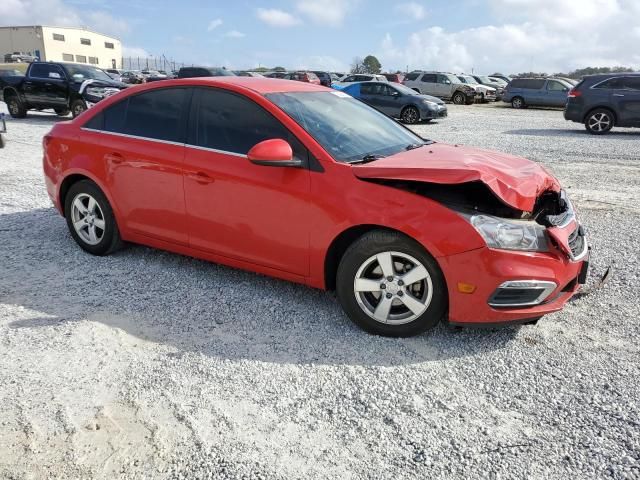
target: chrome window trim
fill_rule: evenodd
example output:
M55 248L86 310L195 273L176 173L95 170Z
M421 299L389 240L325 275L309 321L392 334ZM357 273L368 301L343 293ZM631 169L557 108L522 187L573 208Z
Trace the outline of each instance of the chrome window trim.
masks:
M146 140L154 142L173 145L180 146L185 146L185 142L177 142L158 139L147 137L133 135L116 132L112 132L104 130L93 129L91 128L81 127L81 130L110 135L142 140Z
M512 280L504 282L492 293L487 304L490 306L498 308L535 306L541 304L558 286L554 281L544 281L532 279L521 279L519 280ZM501 303L492 303L491 300L499 290L512 289L537 289L540 288L545 288L535 300L529 302L505 304ZM531 284L531 286L527 287L520 286L516 284L524 282Z
M81 130L110 135L149 141L160 143L186 147L206 151L234 156L242 158L247 158L247 155L238 153L206 147L194 145L187 143L170 141L152 138L121 133L95 129L85 127L81 127Z
M235 152L233 152L206 147L186 143L184 147L200 150L229 155L234 156L241 158L248 158L246 154L242 154Z

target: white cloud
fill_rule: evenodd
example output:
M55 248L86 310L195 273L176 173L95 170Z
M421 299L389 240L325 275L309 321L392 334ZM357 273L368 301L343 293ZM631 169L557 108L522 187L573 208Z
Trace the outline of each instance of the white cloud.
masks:
M588 66L610 66L621 65L638 67L640 63L640 54L629 37L638 25L640 3L636 0L581 0L579 7L574 0L490 0L491 6L496 12L509 13L508 23L449 31L439 27L428 28L411 33L401 39L393 38L388 34L383 37L379 57L385 68L405 67L444 70L456 72L467 72L492 73L497 70L507 73L534 71L551 73L568 71Z
M207 31L212 31L214 30L223 24L223 20L219 18L216 19L212 20L211 20L207 28Z
M117 36L127 33L130 29L128 21L121 17L115 17L104 10L88 9L78 9L65 3L61 0L0 0L0 26L23 25L35 25L40 24L60 26L86 26L101 33Z
M289 27L297 25L301 23L299 19L287 12L276 9L270 9L258 8L255 15L262 21L267 24L274 27Z
M402 15L410 16L412 20L423 20L426 16L426 10L423 5L416 2L409 2L407 3L403 3L396 5L395 10Z
M297 9L310 20L316 24L330 26L334 27L342 25L347 15L355 6L360 0L299 0L296 5Z
M232 30L225 33L224 36L228 38L242 38L246 36L245 34L239 31L235 30Z

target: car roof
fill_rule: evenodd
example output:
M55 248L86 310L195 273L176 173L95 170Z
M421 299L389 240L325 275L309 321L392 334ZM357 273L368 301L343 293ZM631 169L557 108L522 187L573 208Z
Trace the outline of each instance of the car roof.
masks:
M264 77L254 77L227 76L223 77L199 77L179 79L173 79L149 83L136 87L139 89L149 89L161 87L176 86L206 86L219 87L234 86L253 91L260 94L292 92L319 92L334 91L329 88L309 83Z

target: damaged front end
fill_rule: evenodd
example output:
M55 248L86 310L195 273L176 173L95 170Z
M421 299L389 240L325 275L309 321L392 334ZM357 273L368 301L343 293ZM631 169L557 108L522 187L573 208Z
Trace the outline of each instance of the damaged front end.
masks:
M122 87L117 87L112 84L100 80L88 79L82 83L78 92L86 103L88 108L92 107L100 101L113 95L128 87L123 84Z

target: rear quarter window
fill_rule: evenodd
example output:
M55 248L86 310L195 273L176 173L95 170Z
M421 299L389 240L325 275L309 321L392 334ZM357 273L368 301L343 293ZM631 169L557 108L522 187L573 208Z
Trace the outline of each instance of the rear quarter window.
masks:
M409 73L405 78L405 80L410 81L415 81L418 77L421 74L417 73Z

